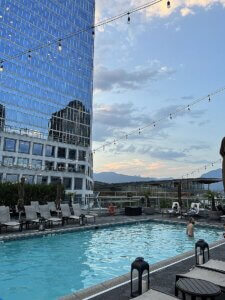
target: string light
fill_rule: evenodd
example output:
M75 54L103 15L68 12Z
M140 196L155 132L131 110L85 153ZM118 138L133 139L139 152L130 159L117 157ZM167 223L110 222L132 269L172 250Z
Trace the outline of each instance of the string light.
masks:
M170 114L169 118L172 120L172 114Z
M0 72L3 72L4 69L3 62L0 62Z
M111 145L114 144L115 146L116 142L118 142L124 140L124 139L127 140L129 136L134 135L148 128L152 127L156 127L156 123L159 123L165 121L168 117L171 119L172 119L172 115L177 116L179 113L184 112L185 112L187 108L191 108L192 106L196 105L201 102L206 100L208 97L213 95L214 96L225 91L225 86L221 88L212 92L206 96L204 96L195 100L184 107L176 109L175 111L170 113L166 116L161 118L146 125L141 128L139 128L135 129L130 132L125 134L118 138L113 140L112 142L107 142L107 145ZM103 145L95 149L95 151L102 149Z
M187 111L190 111L190 107L189 104L187 109L189 110Z
M61 53L62 50L62 47L61 40L60 39L58 45L58 49Z
M128 24L130 24L131 19L130 18L130 13L128 11L127 16L128 14L127 23Z
M16 59L24 55L26 55L30 52L35 52L42 49L50 46L54 44L58 44L58 49L61 53L62 49L62 41L68 39L69 39L83 33L90 31L91 28L92 32L93 35L93 29L100 27L113 22L124 17L128 15L127 11L125 12L120 14L109 18L99 22L94 25L89 27L85 29L81 29L61 37L60 39L58 38L33 48L19 53L6 59L2 59L2 62L8 62ZM157 4L163 1L164 0L154 0L152 1L137 7L129 11L129 16L132 14Z
M139 127L139 132L138 132L140 136L141 132L141 129Z
M30 53L31 53L30 49L28 52L28 58L31 59L31 57L32 57Z
M208 100L210 103L211 100L210 95L208 95Z
M170 8L171 6L171 5L170 1L167 1L167 8Z

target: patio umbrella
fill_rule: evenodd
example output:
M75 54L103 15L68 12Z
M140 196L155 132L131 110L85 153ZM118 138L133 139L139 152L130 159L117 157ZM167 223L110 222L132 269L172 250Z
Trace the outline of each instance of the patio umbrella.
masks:
M223 159L222 164L222 170L223 180L224 192L225 190L225 136L222 140L220 150L220 155L221 155Z

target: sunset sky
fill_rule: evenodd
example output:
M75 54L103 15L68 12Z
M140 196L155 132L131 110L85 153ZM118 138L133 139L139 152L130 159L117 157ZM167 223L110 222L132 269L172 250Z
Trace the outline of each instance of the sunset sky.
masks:
M104 144L141 127L143 127L172 113L177 109L187 105L197 99L225 86L225 0L171 0L171 8L167 9L166 0L140 12L131 15L131 21L128 25L126 17L109 25L100 28L96 31L95 44L93 149L100 147ZM110 171L130 175L138 175L150 177L180 177L185 174L219 159L219 149L221 140L225 133L225 91L211 98L211 102L204 100L172 119L167 118L157 124L155 128L149 127L140 134L135 134L117 143L96 152L94 156L94 172ZM148 2L147 0L96 0L96 22L121 13ZM218 164L207 171L221 166ZM195 175L200 176L205 170Z

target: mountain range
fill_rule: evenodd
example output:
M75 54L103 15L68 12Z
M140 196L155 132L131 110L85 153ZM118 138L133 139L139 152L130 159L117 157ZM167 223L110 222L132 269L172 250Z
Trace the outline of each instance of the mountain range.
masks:
M99 173L94 173L94 181L96 181L108 183L116 183L133 182L146 181L159 180L159 178L151 177L132 176L128 175L121 174L113 172L101 172ZM222 178L222 169L220 168L208 172L201 175L201 178ZM216 183L211 185L210 188L213 190L223 190L223 186L222 182L220 183ZM160 178L160 180L163 180L174 179L171 177L167 178Z

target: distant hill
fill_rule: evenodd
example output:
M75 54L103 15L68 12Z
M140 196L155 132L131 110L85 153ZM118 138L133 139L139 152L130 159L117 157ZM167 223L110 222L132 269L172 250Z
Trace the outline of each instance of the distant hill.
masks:
M126 175L120 174L113 172L101 172L99 173L94 173L94 181L96 181L108 183L117 183L132 182L145 181L156 180L156 178L147 177L135 176Z
M148 181L155 180L159 180L159 178L152 177L148 177L134 176L120 174L113 172L102 172L98 173L94 173L94 181L102 182L107 183L118 183L131 182ZM202 174L201 178L222 178L222 169L217 169L206 173ZM210 185L210 189L215 190L221 191L223 190L223 186L222 181L221 183L217 183ZM171 177L169 178L162 178L165 179L174 179Z
M99 173L94 173L94 181L102 182L107 183L121 183L134 182L147 181L158 180L158 178L153 177L149 177L133 176L120 174L113 172L101 172ZM173 179L171 178L161 178L161 180L164 179Z
M201 177L204 178L222 178L222 170L220 167L219 169L213 170L203 174L202 175ZM223 183L221 182L222 183L218 183L212 184L210 185L210 189L213 190L222 191L223 189Z

